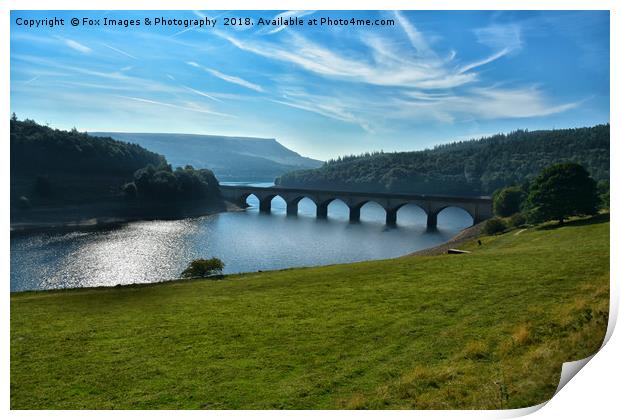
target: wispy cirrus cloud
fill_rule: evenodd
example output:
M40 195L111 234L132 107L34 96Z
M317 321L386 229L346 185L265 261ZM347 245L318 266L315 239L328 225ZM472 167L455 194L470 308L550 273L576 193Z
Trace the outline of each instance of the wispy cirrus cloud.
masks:
M25 85L30 84L34 82L40 78L40 75L37 75L33 77L24 82Z
M551 115L573 109L580 105L582 101L554 104L538 86L528 86L517 88L477 87L458 94L451 92L428 92L417 90L395 90L378 102L372 94L356 93L332 95L326 94L311 94L302 89L282 92L280 98L272 100L280 104L314 113L332 119L357 125L367 133L378 133L383 125L388 127L413 121L423 121L432 123L451 124L475 120L479 121L499 119L518 119Z
M471 70L476 68L490 63L508 54L511 50L507 48L503 48L503 49L497 52L490 56L474 62L466 64L459 68L459 73L465 73Z
M495 50L500 51L514 52L518 51L523 47L522 30L521 25L514 23L508 24L493 24L485 27L474 29L474 33L478 42Z
M13 59L33 64L40 68L46 68L59 69L67 72L66 77L81 75L82 79L74 80L75 77L60 81L56 80L54 86L63 86L74 89L96 90L104 94L112 92L122 92L126 95L115 95L132 101L172 108L183 111L188 111L230 118L237 118L233 115L221 112L196 104L187 98L188 92L210 99L217 102L222 102L222 100L212 95L187 86L175 83L171 85L153 80L128 75L118 71L111 71L95 70L84 67L66 64L34 56L22 55L14 55ZM144 98L137 95L138 92L147 93L151 98ZM108 83L111 79L115 83Z
M190 102L184 105L159 101L145 98L128 96L124 96L118 95L119 98L121 98L138 102L160 106L188 111L195 112L217 116L221 117L236 118L234 115L218 112L208 109L199 106Z
M102 43L102 45L113 51L114 51L120 54L133 59L137 59L138 58L118 48L112 46L105 43Z
M398 118L424 118L433 119L445 123L453 123L457 121L478 120L488 120L508 118L514 119L545 116L566 111L577 107L582 101L554 104L541 89L535 86L527 86L518 88L480 87L472 88L461 94L435 95L426 95L420 96L420 92L406 92L404 98L396 98L392 105L397 111Z
M92 52L91 48L76 41L71 39L65 38L61 38L65 45L76 51L87 54Z
M192 88L188 86L182 85L185 89L200 96L202 96L217 102L222 102L221 100L214 96L200 90Z
M422 33L418 31L416 27L399 11L393 11L394 15L401 26L403 30L406 34L411 44L419 54L427 56L435 56L435 52L431 49L428 43Z
M131 80L131 77L124 74L118 71L110 71L94 70L83 66L67 64L50 59L47 59L36 56L15 54L12 59L22 61L45 68L51 68L63 70L88 76L92 76L101 78L119 80Z
M311 41L300 35L291 33L283 42L279 44L253 40L241 40L221 31L216 33L239 49L271 59L293 64L315 74L325 77L382 86L398 86L416 88L448 88L457 87L477 80L477 74L468 72L461 72L448 65L449 58L440 58L424 49L418 41L419 48L424 51L425 57L391 54L387 54L382 46L390 42L383 42L376 36L373 42L367 43L368 51L364 55L343 51L334 51L327 47Z
M555 125L575 114L555 115L580 107L583 96L604 94L606 90L565 90L552 78L556 68L572 61L561 59L574 45L565 41L566 33L584 14L555 16L562 28L518 13L494 14L490 13L340 12L319 12L329 17L394 18L396 26L379 28L325 27L318 32L284 25L250 26L244 31L173 27L160 31L134 31L130 33L93 28L82 32L80 38L56 31L60 36L43 37L40 32L13 30L11 37L11 71L16 82L11 86L12 102L18 111L34 109L41 115L65 112L67 121L80 117L93 120L109 114L114 124L124 120L127 128L140 125L198 131L218 130L232 134L241 132L309 138L325 127L333 127L332 136L360 148L359 140L414 143L410 138L425 136L411 127L437 132L459 132L463 127L480 125L474 130L491 130L490 126L515 127L517 123L509 120L555 116L534 121L538 127L551 120ZM525 42L541 34L557 47L549 57L541 57ZM247 12L255 20L309 16L310 11ZM608 48L603 41L600 56L589 60L605 76ZM528 72L530 53L542 64L536 72ZM292 134L291 124L309 123L303 134ZM211 12L185 12L190 16L219 18ZM595 29L582 27L571 36L586 39L582 34ZM55 106L61 96L68 111ZM597 34L589 40L593 45L602 43ZM598 17L589 24L604 27ZM330 135L317 134L325 141ZM239 116L238 121L223 116ZM584 110L597 100L584 104ZM292 119L281 119L283 112ZM557 34L546 37L551 29Z
M230 83L238 85L258 92L264 92L264 89L259 85L248 81L239 77L226 74L214 69L207 67L201 65L193 61L188 61L187 64L193 67L198 68L205 71L213 76Z
M352 104L350 100L332 96L309 94L302 89L286 90L279 99L271 99L273 102L314 113L322 116L341 121L358 125L367 132L374 132L374 130L367 120L352 109Z
M472 70L499 59L520 46L520 34L518 26L495 26L475 31L479 42L503 47L489 56L456 67L453 62L457 52L451 51L446 57L441 57L432 47L431 43L420 30L400 12L394 11L394 15L412 49L408 51L396 46L393 38L385 39L379 36L367 34L359 41L368 48L365 54L354 51L336 51L329 47L321 45L295 33L290 33L288 37L278 43L262 41L255 39L240 39L222 31L215 34L242 50L274 60L293 64L305 70L324 77L367 83L373 85L428 89L451 89L478 81L480 76ZM492 42L494 35L501 39Z
M290 31L276 43L253 37L240 38L223 32L215 33L240 50L272 60L288 64L327 80L351 82L337 86L341 92L335 96L314 91L311 95L306 89L289 90L283 87L281 96L272 100L277 103L357 125L366 131L373 132L381 120L414 119L450 123L457 121L538 117L563 112L578 106L579 102L554 104L545 92L534 86L511 87L485 86L478 69L519 51L524 45L519 24L492 25L474 30L476 41L491 48L491 54L470 61L456 60L457 52L451 49L448 54L439 54L433 47L433 43L402 12L393 12L410 49L404 48L395 39L365 33L357 48L347 50L339 49L312 41L297 33ZM361 89L359 83L373 86L371 90Z

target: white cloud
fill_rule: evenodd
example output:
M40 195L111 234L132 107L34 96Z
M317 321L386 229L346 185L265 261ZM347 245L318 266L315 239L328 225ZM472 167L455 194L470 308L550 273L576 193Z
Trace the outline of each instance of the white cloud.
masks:
M554 104L545 92L534 86L507 87L485 86L475 69L501 59L523 48L520 26L516 24L504 25L493 25L475 30L477 41L494 49L490 55L464 63L456 62L457 52L453 50L441 55L434 51L428 38L400 12L393 12L410 48L406 48L395 37L387 38L374 34L365 33L359 40L363 49L337 50L333 47L319 44L291 31L277 43L254 38L239 38L223 32L215 33L241 50L270 59L290 64L327 80L351 82L337 85L337 90L328 95L326 88L322 93L320 83L310 93L303 89L292 90L280 85L282 96L272 100L277 103L315 113L329 118L354 124L369 132L379 129L381 124L433 121L450 124L456 121L540 117L562 112L575 108L580 102ZM372 85L372 89L361 88L360 83ZM279 83L287 83L283 77Z
M234 84L259 92L264 92L264 89L259 85L248 81L239 77L226 74L214 69L203 66L197 63L192 61L188 61L187 64L193 67L199 68L224 81Z
M73 49L82 53L86 53L87 54L92 52L92 49L78 42L71 39L69 39L63 38L64 43L69 47Z
M211 95L199 90L183 85L182 85L185 89L200 96L202 96L218 102L222 102L221 100Z
M512 22L511 24L496 24L474 30L478 42L491 48L498 51L506 50L508 52L515 52L520 50L523 46L523 42L521 34L521 26Z
M366 33L359 39L367 48L366 52L361 54L359 50L343 51L335 51L292 32L279 43L268 42L250 38L242 40L222 31L214 33L238 48L245 51L271 59L293 64L305 70L324 77L364 83L381 86L389 86L424 89L450 89L470 84L479 81L479 75L472 70L497 60L521 48L521 27L515 24L507 25L494 25L474 30L478 41L497 50L489 56L457 67L453 62L456 56L456 51L451 51L446 57L440 57L433 49L424 34L400 12L395 11L394 16L412 48L408 50L402 47L394 37L386 39L379 36Z
M26 85L32 83L40 78L40 75L37 75L28 80L23 83Z
M477 88L472 90L472 96L464 100L460 101L463 105L459 111L469 113L484 119L507 118L517 118L540 117L562 112L576 107L581 102L575 102L560 104L552 104L539 89L532 87L512 89L482 88Z
M400 11L394 11L394 14L398 22L403 30L406 34L411 44L416 50L419 54L423 55L427 55L434 56L435 54L433 50L429 46L425 38L410 21L403 16Z
M297 89L284 91L281 98L272 100L277 103L315 113L335 120L354 124L370 133L380 132L396 125L423 122L447 124L475 120L512 119L545 116L566 111L577 107L581 102L562 103L558 104L552 103L540 89L534 86L517 88L499 88L495 87L471 88L458 94L450 92L428 92L417 90L404 90L387 95L378 101L374 95L359 93L343 94L339 92L333 95L321 94L310 94L302 89Z
M283 32L281 27L270 27L255 33L266 35L280 33L277 37L241 36L223 32L213 32L240 50L286 64L286 71L279 73L274 85L262 86L237 76L187 60L202 48L219 48L218 42L203 46L146 34L151 45L174 41L175 56L169 59L176 64L177 60L227 82L264 95L256 95L246 90L224 95L182 84L183 72L177 75L179 80L161 68L154 80L123 74L129 67L117 71L102 63L96 65L90 60L61 62L40 57L12 54L12 60L24 60L31 64L23 72L34 77L14 89L29 90L42 85L87 88L124 95L124 106L139 107L141 103L150 113L162 112L157 107L176 108L175 115L188 111L217 116L235 117L196 103L205 98L222 103L222 108L233 105L230 100L268 101L357 126L369 133L384 132L392 127L428 122L451 123L462 121L539 117L567 111L578 106L580 102L556 103L539 85L489 85L484 83L484 73L477 73L478 68L509 56L524 47L520 25L494 25L475 30L476 40L492 49L484 57L472 57L467 63L455 50L433 50L435 43L400 12L393 12L399 27L387 37L379 31L366 31L356 39L355 31L347 33L347 40L358 40L357 46L346 43L320 43L319 38L310 40L290 29ZM68 46L83 53L92 52L89 47L68 39L58 38ZM108 44L102 44L107 48L130 58L135 56ZM56 78L45 77L29 87L39 74L56 74ZM306 12L288 11L277 15L284 17ZM209 85L185 82L196 87ZM52 38L57 47L64 48L56 39ZM215 108L220 105L204 101ZM58 80L61 75L68 80Z
M236 118L235 116L210 110L199 106L195 104L190 102L186 105L182 105L164 102L148 99L137 97L127 96L123 96L119 95L118 97L144 103L173 108L189 111L218 116L223 117Z
M104 46L118 53L133 59L137 59L136 57L122 50L112 46L105 43L102 43Z
M407 98L398 98L390 106L397 110L398 118L430 118L438 121L451 123L457 120L483 120L540 117L562 112L572 109L578 106L581 102L575 102L556 104L552 103L540 89L534 86L516 88L506 88L488 87L472 88L458 95L454 94L446 95L422 95L418 92L407 92Z
M215 33L240 49L275 60L291 63L313 73L326 77L383 86L423 87L428 89L439 88L452 88L475 81L477 77L475 73L460 72L447 65L448 60L435 57L427 51L425 57L411 56L384 48L389 43L376 36L365 43L370 50L364 54L341 51L335 52L328 48L315 43L298 34L292 34L281 44L270 43L252 40L243 41L221 32Z
M304 90L287 91L283 94L281 99L272 99L273 102L314 113L333 119L340 121L356 124L366 131L371 132L375 131L368 122L363 118L358 116L356 112L352 110L352 104L346 99L337 97L307 94Z
M494 61L508 54L511 51L507 48L505 48L500 51L488 57L483 59L463 66L459 69L459 73L464 73L472 69L485 65Z

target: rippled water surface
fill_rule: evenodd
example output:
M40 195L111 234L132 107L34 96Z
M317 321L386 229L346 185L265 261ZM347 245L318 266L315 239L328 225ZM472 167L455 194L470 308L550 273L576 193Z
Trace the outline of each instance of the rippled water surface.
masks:
M378 204L370 202L362 208L360 224L348 223L348 207L339 200L330 203L328 220L318 220L314 217L316 209L311 200L303 199L299 204L299 213L297 217L286 216L286 205L278 196L272 201L272 214L258 213L258 203L253 195L247 201L252 206L243 212L233 212L175 221L148 221L131 223L119 228L98 231L65 233L43 233L11 238L11 291L58 288L102 286L113 286L117 284L152 282L175 278L193 258L217 256L226 263L225 273L243 272L305 266L311 266L395 257L442 243L472 222L471 217L461 209L448 208L439 214L437 231L427 232L425 213L411 204L398 211L398 227L385 227L385 212Z

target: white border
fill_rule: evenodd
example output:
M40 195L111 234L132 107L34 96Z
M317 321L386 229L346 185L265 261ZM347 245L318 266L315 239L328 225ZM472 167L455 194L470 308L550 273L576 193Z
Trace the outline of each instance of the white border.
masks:
M605 10L611 10L611 62L610 81L611 161L617 162L617 151L614 144L618 139L616 127L618 123L617 88L618 60L617 41L620 37L618 29L618 8L613 0L495 0L449 0L445 1L395 0L370 1L359 0L353 4L331 0L299 1L266 0L261 2L237 1L233 7L230 1L162 0L93 0L86 2L82 0L5 0L0 2L1 62L2 82L0 86L1 109L0 128L2 143L0 155L3 180L0 196L9 197L9 161L8 122L10 111L9 46L10 10L40 9L45 10L193 10L197 9L222 10L286 10L290 9L335 10ZM592 359L583 370L541 409L532 414L532 418L545 419L570 418L608 418L618 411L617 387L620 370L620 343L617 337L609 335L607 344ZM535 410L535 408L515 411L392 411L370 412L328 411L248 411L184 412L149 411L146 415L163 419L171 416L269 419L289 417L310 418L322 417L361 418L395 417L404 418L501 418L519 416ZM10 318L8 293L1 303L2 343L0 351L3 360L1 394L3 410L9 411L10 396L9 365L9 336ZM43 414L52 418L80 418L86 415L95 418L107 418L113 415L120 418L146 414L141 412L117 412L99 411L86 413L73 411L23 412L9 412L15 418L38 418ZM8 271L10 261L9 234L9 200L5 199L2 209L6 233L1 243L6 291L9 287ZM618 313L618 289L615 277L618 265L612 257L611 266L611 291L610 328L614 326ZM611 223L611 246L612 256L617 249L618 227ZM612 170L612 208L618 201L617 178Z

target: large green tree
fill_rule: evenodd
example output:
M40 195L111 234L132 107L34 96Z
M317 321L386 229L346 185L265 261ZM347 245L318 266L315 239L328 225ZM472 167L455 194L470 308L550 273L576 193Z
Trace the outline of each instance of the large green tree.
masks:
M558 220L561 225L567 217L574 215L591 215L597 212L599 204L599 199L596 182L590 176L587 170L579 164L573 163L561 163L545 168L530 186L527 204L533 221Z
M508 217L520 211L523 202L525 198L525 193L520 186L510 186L497 191L496 192L493 197L493 208L496 215L503 217Z

